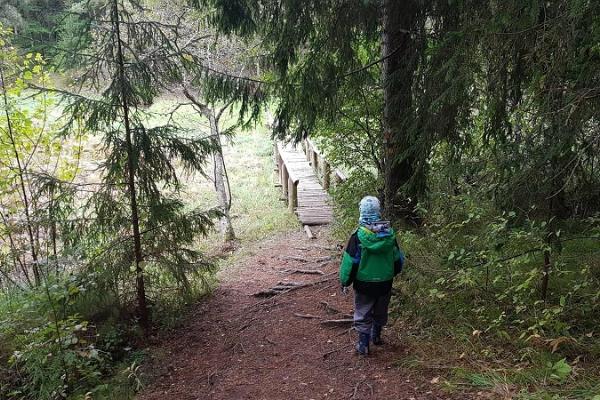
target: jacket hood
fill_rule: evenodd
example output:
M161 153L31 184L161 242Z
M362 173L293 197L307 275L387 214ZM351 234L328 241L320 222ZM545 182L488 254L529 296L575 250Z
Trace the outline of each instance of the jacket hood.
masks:
M394 248L396 244L395 233L393 229L390 229L389 234L382 236L375 233L364 227L360 227L357 233L362 248L374 253L387 252Z

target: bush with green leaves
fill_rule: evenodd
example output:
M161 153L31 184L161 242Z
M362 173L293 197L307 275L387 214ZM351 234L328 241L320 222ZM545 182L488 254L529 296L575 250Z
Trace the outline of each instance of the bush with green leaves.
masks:
M407 280L398 283L403 296L414 300L409 303L403 302L402 312L428 325L454 325L459 329L471 328L513 343L545 342L549 349L576 347L578 351L584 350L596 322L600 318L598 266L600 261L595 252L599 239L600 227L597 219L590 219L586 226L557 228L553 235L558 238L555 243L547 243L549 221L527 220L519 222L515 213L496 214L485 208L474 205L466 215L456 221L430 226L426 237L402 232L400 240L407 250L409 263ZM600 356L588 348L591 357ZM563 337L570 338L559 342L551 341Z
M85 282L73 277L66 279L52 280L26 292L15 290L10 293L5 293L0 299L0 342L3 346L0 358L8 367L3 378L4 386L0 394L10 399L34 398L42 400L64 398L70 393L100 384L111 357L110 354L97 347L99 339L96 333L96 327L73 310L82 293L88 291Z

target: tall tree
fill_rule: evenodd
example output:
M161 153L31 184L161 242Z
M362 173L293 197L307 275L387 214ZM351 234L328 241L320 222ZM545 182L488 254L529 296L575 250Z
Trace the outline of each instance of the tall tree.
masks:
M206 264L201 254L190 248L197 234L205 234L215 213L206 213L199 210L186 210L182 201L178 197L181 173L203 172L206 159L217 147L210 135L191 136L171 117L166 125L157 125L147 108L161 92L181 81L185 72L201 75L201 66L187 48L194 42L194 38L182 40L179 24L167 24L149 19L142 4L135 0L106 0L93 11L83 10L81 18L89 22L82 27L94 40L85 50L71 49L82 55L81 93L63 93L71 100L65 111L70 115L67 127L74 131L79 128L102 135L107 158L102 167L102 181L92 199L93 208L88 209L89 216L95 223L88 226L88 234L98 239L105 247L100 254L115 254L114 258L99 262L121 276L131 268L134 272L138 313L141 324L147 332L150 324L147 296L148 269L167 272L185 289L189 289L187 274ZM123 238L115 243L114 236ZM98 94L84 95L98 90ZM128 232L123 230L123 226L129 226Z
M503 193L498 199L510 200L521 194L559 217L566 217L573 211L566 197L576 176L590 183L595 158L586 154L598 144L592 138L597 129L591 114L596 107L598 74L593 73L597 56L593 43L597 37L596 2L573 0L556 0L548 2L442 1L339 1L298 1L294 0L256 1L196 0L195 4L212 4L216 11L211 20L225 32L260 37L264 44L267 64L275 71L267 80L278 102L276 134L298 138L319 131L314 127L330 125L334 130L337 122L346 118L343 111L347 101L347 82L382 92L381 114L382 178L387 214L418 222L417 204L426 200L430 174L430 161L438 146L447 144L452 153L450 160L460 166L462 150L470 143L482 143L507 167L496 170L503 176L493 186ZM536 197L529 196L527 190L513 190L512 178L524 185L535 187ZM530 171L546 170L549 178L537 181L530 180ZM380 86L372 85L371 71L379 72ZM480 138L478 124L485 127L485 134ZM380 51L367 51L375 43ZM583 195L580 185L575 191Z
M383 147L377 152L384 157L380 161L386 212L390 218L402 217L410 221L419 222L415 208L425 193L427 162L433 143L430 136L418 132L419 121L425 121L430 110L418 107L416 88L421 82L423 71L427 71L428 58L423 56L428 30L426 22L437 2L410 1L406 2L384 1L296 1L292 0L270 1L244 1L206 0L195 3L214 5L217 11L211 20L225 32L249 36L258 35L263 41L268 65L272 66L275 76L269 80L269 86L278 102L276 134L297 139L315 132L315 127L320 123L335 125L336 121L345 118L343 111L347 85L359 85L370 91L381 91L380 117L383 126L377 141ZM371 70L379 71L379 83L373 83Z

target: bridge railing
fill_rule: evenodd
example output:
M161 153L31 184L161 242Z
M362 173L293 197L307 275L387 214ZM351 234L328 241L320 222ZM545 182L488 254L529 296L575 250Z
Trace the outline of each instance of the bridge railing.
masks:
M324 189L329 190L332 182L331 178L333 177L333 183L335 187L347 180L347 176L343 172L336 168L337 169L332 170L331 165L318 149L312 140L305 138L302 144L305 153L309 162L315 171L316 175L320 179Z
M278 186L282 187L283 198L287 204L290 212L294 212L298 205L298 185L301 177L295 175L294 170L287 165L286 160L283 155L283 145L278 142L274 142L274 160L276 167L274 170ZM330 164L310 139L305 139L302 144L303 149L310 164L313 168L324 189L329 190L332 183L336 186L347 180L346 175L338 169L332 169Z
M276 167L275 172L277 175L280 186L281 184L284 199L288 205L289 211L293 213L298 205L298 189L299 177L294 175L294 172L287 165L282 155L282 145L276 141L274 144L274 155Z

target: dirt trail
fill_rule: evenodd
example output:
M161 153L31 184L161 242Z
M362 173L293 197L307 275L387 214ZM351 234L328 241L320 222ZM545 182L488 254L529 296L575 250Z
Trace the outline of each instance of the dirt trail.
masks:
M344 327L327 328L321 325L321 319L336 319L352 312L352 294L341 296L336 275L340 251L324 239L308 240L303 232L295 232L262 242L256 246L254 253L223 273L221 284L212 296L199 304L182 327L151 349L152 359L148 368L152 383L139 396L139 400L254 399L446 399L451 398L431 382L432 376L415 375L414 371L402 370L396 363L408 355L399 337L386 330L384 337L388 343L383 349L372 346L372 354L367 358L357 356L354 351L355 333ZM254 297L254 293L268 289L280 282L317 282L321 282L266 299ZM292 274L283 271L295 269L320 269L325 275ZM320 232L320 238L327 237L327 232Z

